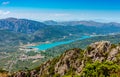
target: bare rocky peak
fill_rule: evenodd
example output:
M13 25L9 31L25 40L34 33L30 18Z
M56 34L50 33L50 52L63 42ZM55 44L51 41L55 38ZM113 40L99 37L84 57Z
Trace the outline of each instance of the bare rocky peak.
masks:
M100 42L93 43L84 51L86 52L85 56L88 57L92 58L93 61L99 60L100 61L104 60L107 54L108 53L109 53L111 47L111 43L107 41L102 41Z
M91 62L100 61L100 62L108 60L109 61L116 61L117 59L116 60L116 55L120 53L120 46L115 46L108 41L99 41L101 42L97 42L90 44L92 45L89 45L87 49L82 51L83 50L78 50L76 49L70 50L62 55L62 56L56 64L55 67L55 73L57 73L61 75L64 75L71 67L74 68L76 73L79 74L80 74L82 70L85 66L86 62L88 62L89 58L90 59L93 61Z
M81 71L82 63L83 62L79 59L76 59L83 56L81 55L80 54L80 50L78 49L74 49L72 50L71 50L63 54L63 55L55 65L55 73L57 73L62 75L66 74L64 73L67 72L71 67L75 68L77 73ZM62 65L61 66L61 64L62 64Z
M116 60L115 57L119 52L120 54L120 46L119 45L117 46L112 44L108 41L100 41L102 42L97 42L92 44L88 47L89 48L85 50L86 54L85 55L86 57L90 57L93 61L102 61L107 60L111 61Z

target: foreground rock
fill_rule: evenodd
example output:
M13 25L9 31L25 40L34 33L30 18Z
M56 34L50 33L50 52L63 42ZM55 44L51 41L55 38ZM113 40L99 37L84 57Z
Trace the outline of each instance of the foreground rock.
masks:
M108 76L108 77L112 76L117 77L115 76L120 77L120 67L119 69L120 63L120 45L116 45L109 43L111 42L105 41L100 41L102 42L97 42L92 44L85 49L86 50L76 49L72 49L65 52L65 53L58 57L53 59L54 60L50 60L43 64L41 66L34 69L30 71L24 71L18 72L13 74L12 77L63 77L67 76L74 77L89 77L87 76L94 77L104 77Z

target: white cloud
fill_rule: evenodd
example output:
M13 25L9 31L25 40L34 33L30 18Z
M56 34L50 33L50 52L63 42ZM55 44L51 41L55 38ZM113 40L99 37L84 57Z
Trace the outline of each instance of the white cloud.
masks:
M2 5L7 5L11 3L8 1L4 2L2 2Z
M10 13L10 11L6 11L0 10L0 15L6 15Z

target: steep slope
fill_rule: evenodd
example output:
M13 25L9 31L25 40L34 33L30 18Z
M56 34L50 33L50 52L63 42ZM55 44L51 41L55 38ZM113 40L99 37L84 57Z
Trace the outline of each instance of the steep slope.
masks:
M24 19L11 18L7 18L5 19L1 19L0 22L0 29L4 30L8 30L16 32L29 33L35 32L37 30L42 29L48 26L40 22L30 20Z
M119 74L120 70L119 65L120 67L120 45L116 45L109 43L111 42L106 41L102 41L100 42L92 43L92 44L88 46L88 48L84 50L78 49L72 49L67 51L59 57L53 59L46 62L39 67L30 71L24 72L26 71L23 71L16 73L11 76L16 77L47 77L79 77L89 77L87 76L94 77L104 77L102 76L109 77L114 77L112 76L118 77L120 76Z
M22 43L23 44L32 43L49 41L59 39L57 38L62 38L64 36L69 34L61 31L60 31L61 29L54 30L56 29L54 25L54 28L53 26L49 26L44 24L43 23L31 20L23 19L11 18L7 18L5 19L0 19L0 43L1 41L0 46L0 52L15 51L17 51L18 46ZM59 36L58 34L59 32Z
M0 40L0 52L3 51L7 51L5 52L10 51L16 51L18 49L18 45L20 45L20 43L27 44L25 43L31 42L31 40L30 36L27 35L22 33L16 33L9 31L4 30L0 30L0 37L1 35Z

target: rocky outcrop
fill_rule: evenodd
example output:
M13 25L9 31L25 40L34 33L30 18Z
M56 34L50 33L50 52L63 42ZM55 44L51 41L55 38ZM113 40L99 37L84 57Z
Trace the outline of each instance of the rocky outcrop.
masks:
M116 45L109 43L111 42L105 41L101 41L103 42L97 42L92 44L88 47L89 48L85 50L86 54L84 55L88 58L91 58L93 62L96 61L100 61L101 62L105 60L111 61L115 61L116 59L116 55L120 53L120 46L118 45L119 46L114 46Z
M103 61L105 58L106 60L107 55L106 57L107 53L109 53L111 47L111 43L107 41L101 41L103 42L98 42L91 44L88 48L87 50L86 48L86 54L84 55L88 58L91 58L93 62L94 61L98 61L96 60Z
M43 64L39 67L35 69L28 72L22 72L14 73L16 74L12 76L15 77L27 77L25 76L34 77L53 77L53 76L57 77L61 77L71 72L72 72L72 74L80 75L88 62L91 63L95 63L93 62L98 61L102 63L102 62L107 61L111 61L117 63L119 63L120 61L120 46L118 45L114 45L107 41L102 41L100 42L92 43L92 44L88 46L88 48L84 50L78 49L72 49L67 51L59 57L56 58L52 60L50 60Z
M83 69L81 69L83 62L79 59L77 59L83 55L80 55L80 51L83 51L78 49L74 49L72 50L67 51L69 52L64 53L57 63L55 65L55 73L57 73L61 75L64 75L70 68L73 69L74 68L75 69L77 73L81 73L79 72Z

